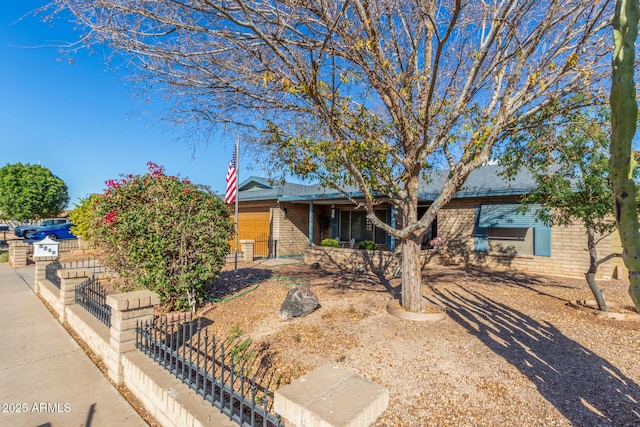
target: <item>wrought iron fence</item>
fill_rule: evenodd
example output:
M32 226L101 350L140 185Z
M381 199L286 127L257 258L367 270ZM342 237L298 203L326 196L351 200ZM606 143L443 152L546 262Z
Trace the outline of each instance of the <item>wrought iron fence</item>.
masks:
M275 258L277 255L277 240L271 239L268 233L264 233L254 237L254 252L253 254L255 258Z
M60 270L87 269L91 269L93 275L103 273L111 273L99 264L98 261L92 258L83 259L61 264L58 259L54 260L45 267L45 278L59 289L61 285L61 280L57 273ZM77 273L75 277L86 277L84 271ZM74 277L72 273L70 277Z
M278 415L270 411L273 401L273 394L268 387L257 383L258 373L252 373L251 361L242 345L231 347L227 341L217 342L214 336L210 337L206 328L202 328L201 319L193 320L189 317L185 316L175 321L170 321L166 318L157 318L150 322L138 323L136 329L136 347L160 364L233 421L241 426L248 427L258 426L271 427L283 427L284 423ZM263 380L267 377L262 373Z
M55 286L59 289L60 287L61 281L56 272L63 267L58 260L59 259L55 259L45 267L45 278Z
M82 307L108 327L111 327L111 308L106 303L107 294L106 290L95 276L92 276L75 288L75 301Z

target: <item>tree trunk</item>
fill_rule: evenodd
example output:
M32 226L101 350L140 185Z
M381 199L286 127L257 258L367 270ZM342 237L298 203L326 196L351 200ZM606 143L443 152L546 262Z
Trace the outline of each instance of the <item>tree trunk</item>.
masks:
M637 110L636 90L634 80L635 46L638 30L639 13L637 0L618 0L613 23L615 48L612 63L612 82L610 99L612 131L610 149L610 176L615 199L616 219L623 249L622 258L629 271L629 293L639 314L640 312L640 236L638 220L636 196L636 185L633 179L633 173L636 162L632 155L631 145L636 130Z
M597 252L595 238L595 232L593 228L587 226L588 245L590 262L589 269L585 275L588 284L597 303L599 310L604 311L608 311L605 298L595 279L598 267L597 262Z
M593 294L599 309L600 310L606 312L608 311L605 298L600 288L599 288L595 279L595 273L587 273L585 274L587 282Z
M422 295L421 265L420 260L421 245L424 229L422 230L415 230L402 239L402 267L401 304L404 309L410 312L421 312L423 308ZM410 168L413 172L407 180L405 190L407 194L401 207L402 221L402 226L405 227L410 224L414 224L418 219L418 204L419 180L420 172L418 167Z
M412 235L411 239L403 240L402 247L402 285L401 304L404 309L411 312L421 312L423 307L422 296L422 286L420 257L421 247L421 235Z

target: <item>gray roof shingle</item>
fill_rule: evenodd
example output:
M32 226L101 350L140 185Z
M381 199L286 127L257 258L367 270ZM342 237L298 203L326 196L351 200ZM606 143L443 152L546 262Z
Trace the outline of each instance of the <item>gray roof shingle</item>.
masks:
M273 200L284 201L302 201L344 199L343 194L333 189L316 184L308 185L285 182L280 184L272 183L264 178L250 177L240 186L239 201ZM524 194L533 190L536 186L534 179L529 173L522 171L511 179L507 180L500 175L501 167L496 165L486 165L471 172L469 176L455 197L458 198ZM419 198L423 200L433 200L440 192L446 179L448 171L433 171L420 184ZM354 187L345 191L357 197L359 192Z

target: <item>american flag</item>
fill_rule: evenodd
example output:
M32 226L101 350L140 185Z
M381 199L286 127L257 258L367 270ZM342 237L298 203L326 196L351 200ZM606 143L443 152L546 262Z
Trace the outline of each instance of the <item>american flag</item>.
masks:
M235 148L227 173L226 178L226 184L225 202L228 204L232 204L235 202L237 194L237 152Z

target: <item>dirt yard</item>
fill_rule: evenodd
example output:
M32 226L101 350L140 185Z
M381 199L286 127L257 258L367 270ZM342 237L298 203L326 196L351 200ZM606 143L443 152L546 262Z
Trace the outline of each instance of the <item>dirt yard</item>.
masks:
M479 270L438 267L425 271L423 293L428 300L446 308L447 318L438 322L411 322L388 315L386 304L399 290L399 280L386 281L374 275L316 269L300 264L275 267L242 264L237 273L226 269L212 290L212 298L218 300L203 315L212 321L210 327L217 337L225 337L241 329L243 338L252 338L255 353L287 383L326 363L334 363L387 387L390 393L390 405L375 426L636 426L640 420L640 322L607 319L566 305L569 301L593 299L584 280L505 273L490 273ZM309 316L286 322L279 319L279 308L289 287L307 284L319 298L321 307ZM619 303L631 310L625 283L618 281L600 282L609 303Z

